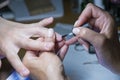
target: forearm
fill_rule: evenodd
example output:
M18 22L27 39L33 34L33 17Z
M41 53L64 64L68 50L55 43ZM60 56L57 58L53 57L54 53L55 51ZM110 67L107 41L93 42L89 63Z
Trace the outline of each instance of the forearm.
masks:
M111 71L119 75L120 75L120 47L117 46L118 50L117 48L114 53L115 54L117 55L112 56L113 58L111 62Z

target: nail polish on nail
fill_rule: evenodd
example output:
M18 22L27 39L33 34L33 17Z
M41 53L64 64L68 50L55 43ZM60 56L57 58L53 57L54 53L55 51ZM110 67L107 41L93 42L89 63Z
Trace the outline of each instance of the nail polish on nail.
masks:
M72 32L75 34L79 34L80 31L79 28L73 28Z
M54 33L54 31L51 27L48 31L48 37L52 37Z

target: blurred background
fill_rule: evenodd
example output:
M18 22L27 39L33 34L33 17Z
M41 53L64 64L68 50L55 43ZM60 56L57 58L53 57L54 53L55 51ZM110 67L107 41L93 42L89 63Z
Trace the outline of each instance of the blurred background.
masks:
M52 16L56 18L58 18L64 16L65 12L64 14L65 7L64 6L68 5L68 10L67 10L71 15L71 13L80 14L85 7L89 2L94 4L109 12L109 13L115 17L116 22L117 22L119 26L120 24L120 0L8 0L10 1L8 5L9 6L3 7L4 8L0 9L0 13L2 13L2 16L5 18L10 19L14 19L16 21L30 21L37 20L47 17ZM1 2L3 1L7 1L5 0L1 0ZM63 3L68 2L65 4ZM69 9L70 8L72 9ZM69 10L71 11L68 11Z

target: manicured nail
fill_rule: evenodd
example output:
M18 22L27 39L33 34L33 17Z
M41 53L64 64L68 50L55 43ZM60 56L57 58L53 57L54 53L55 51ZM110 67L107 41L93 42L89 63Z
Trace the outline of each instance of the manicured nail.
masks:
M54 31L51 27L48 31L48 37L52 37L54 35Z
M74 25L74 27L77 27L78 25L78 20L77 20Z
M22 77L24 77L28 76L29 72L29 70L28 69L24 69L24 71L23 69L21 73L20 73Z
M72 32L75 34L79 34L80 31L79 28L73 28Z

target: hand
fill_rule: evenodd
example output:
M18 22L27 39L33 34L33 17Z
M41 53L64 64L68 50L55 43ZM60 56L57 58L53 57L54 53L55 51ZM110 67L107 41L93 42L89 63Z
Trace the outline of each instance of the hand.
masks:
M67 52L69 47L69 45L68 44L66 44L66 41L62 37L60 34L56 33L56 42L55 42L55 53L58 54L58 55L61 58L61 60L63 60ZM59 54L58 53L59 53Z
M23 24L15 22L8 21L4 19L0 18L0 56L6 57L14 68L23 76L27 76L29 74L29 70L23 65L20 59L17 54L20 48L23 48L27 50L34 50L38 51L38 50L42 51L46 50L44 51L50 51L54 44L51 40L51 42L42 41L41 43L40 41L31 39L31 37L47 38L51 39L51 34L53 34L53 30L45 28L42 26L47 26L49 24L53 22L53 18L47 18L37 23L29 24Z
M38 53L40 52L31 51L27 51L27 52L23 59L23 62L27 67L30 71L32 76L35 80L66 80L65 74L63 74L64 72L63 65L61 61L54 53L50 52L42 52Z
M89 44L85 42L87 41L92 44L95 48L97 57L100 64L101 64L112 71L116 73L120 74L120 45L117 32L117 27L115 25L113 18L105 11L97 7L90 3L90 4L87 5L87 6L82 13L76 22L74 26L77 27L73 29L73 33L75 33L77 35L78 39L78 41L87 48L89 48ZM81 27L81 26L86 23L89 23L92 27L93 30L87 28Z
M65 80L65 74L62 73L64 73L63 66L61 61L58 57L54 52L55 49L54 48L56 47L54 43L54 47L52 47L51 51L46 51L48 52L42 51L37 52L39 51L27 51L23 59L23 62L27 67L30 71L32 76L32 78L33 76L35 80ZM41 42L43 41L50 42L51 42L51 41L55 43L55 41L58 42L62 40L61 36L57 34L56 33L56 38L54 33L51 37L52 38L48 38L44 39L42 38L36 39Z

